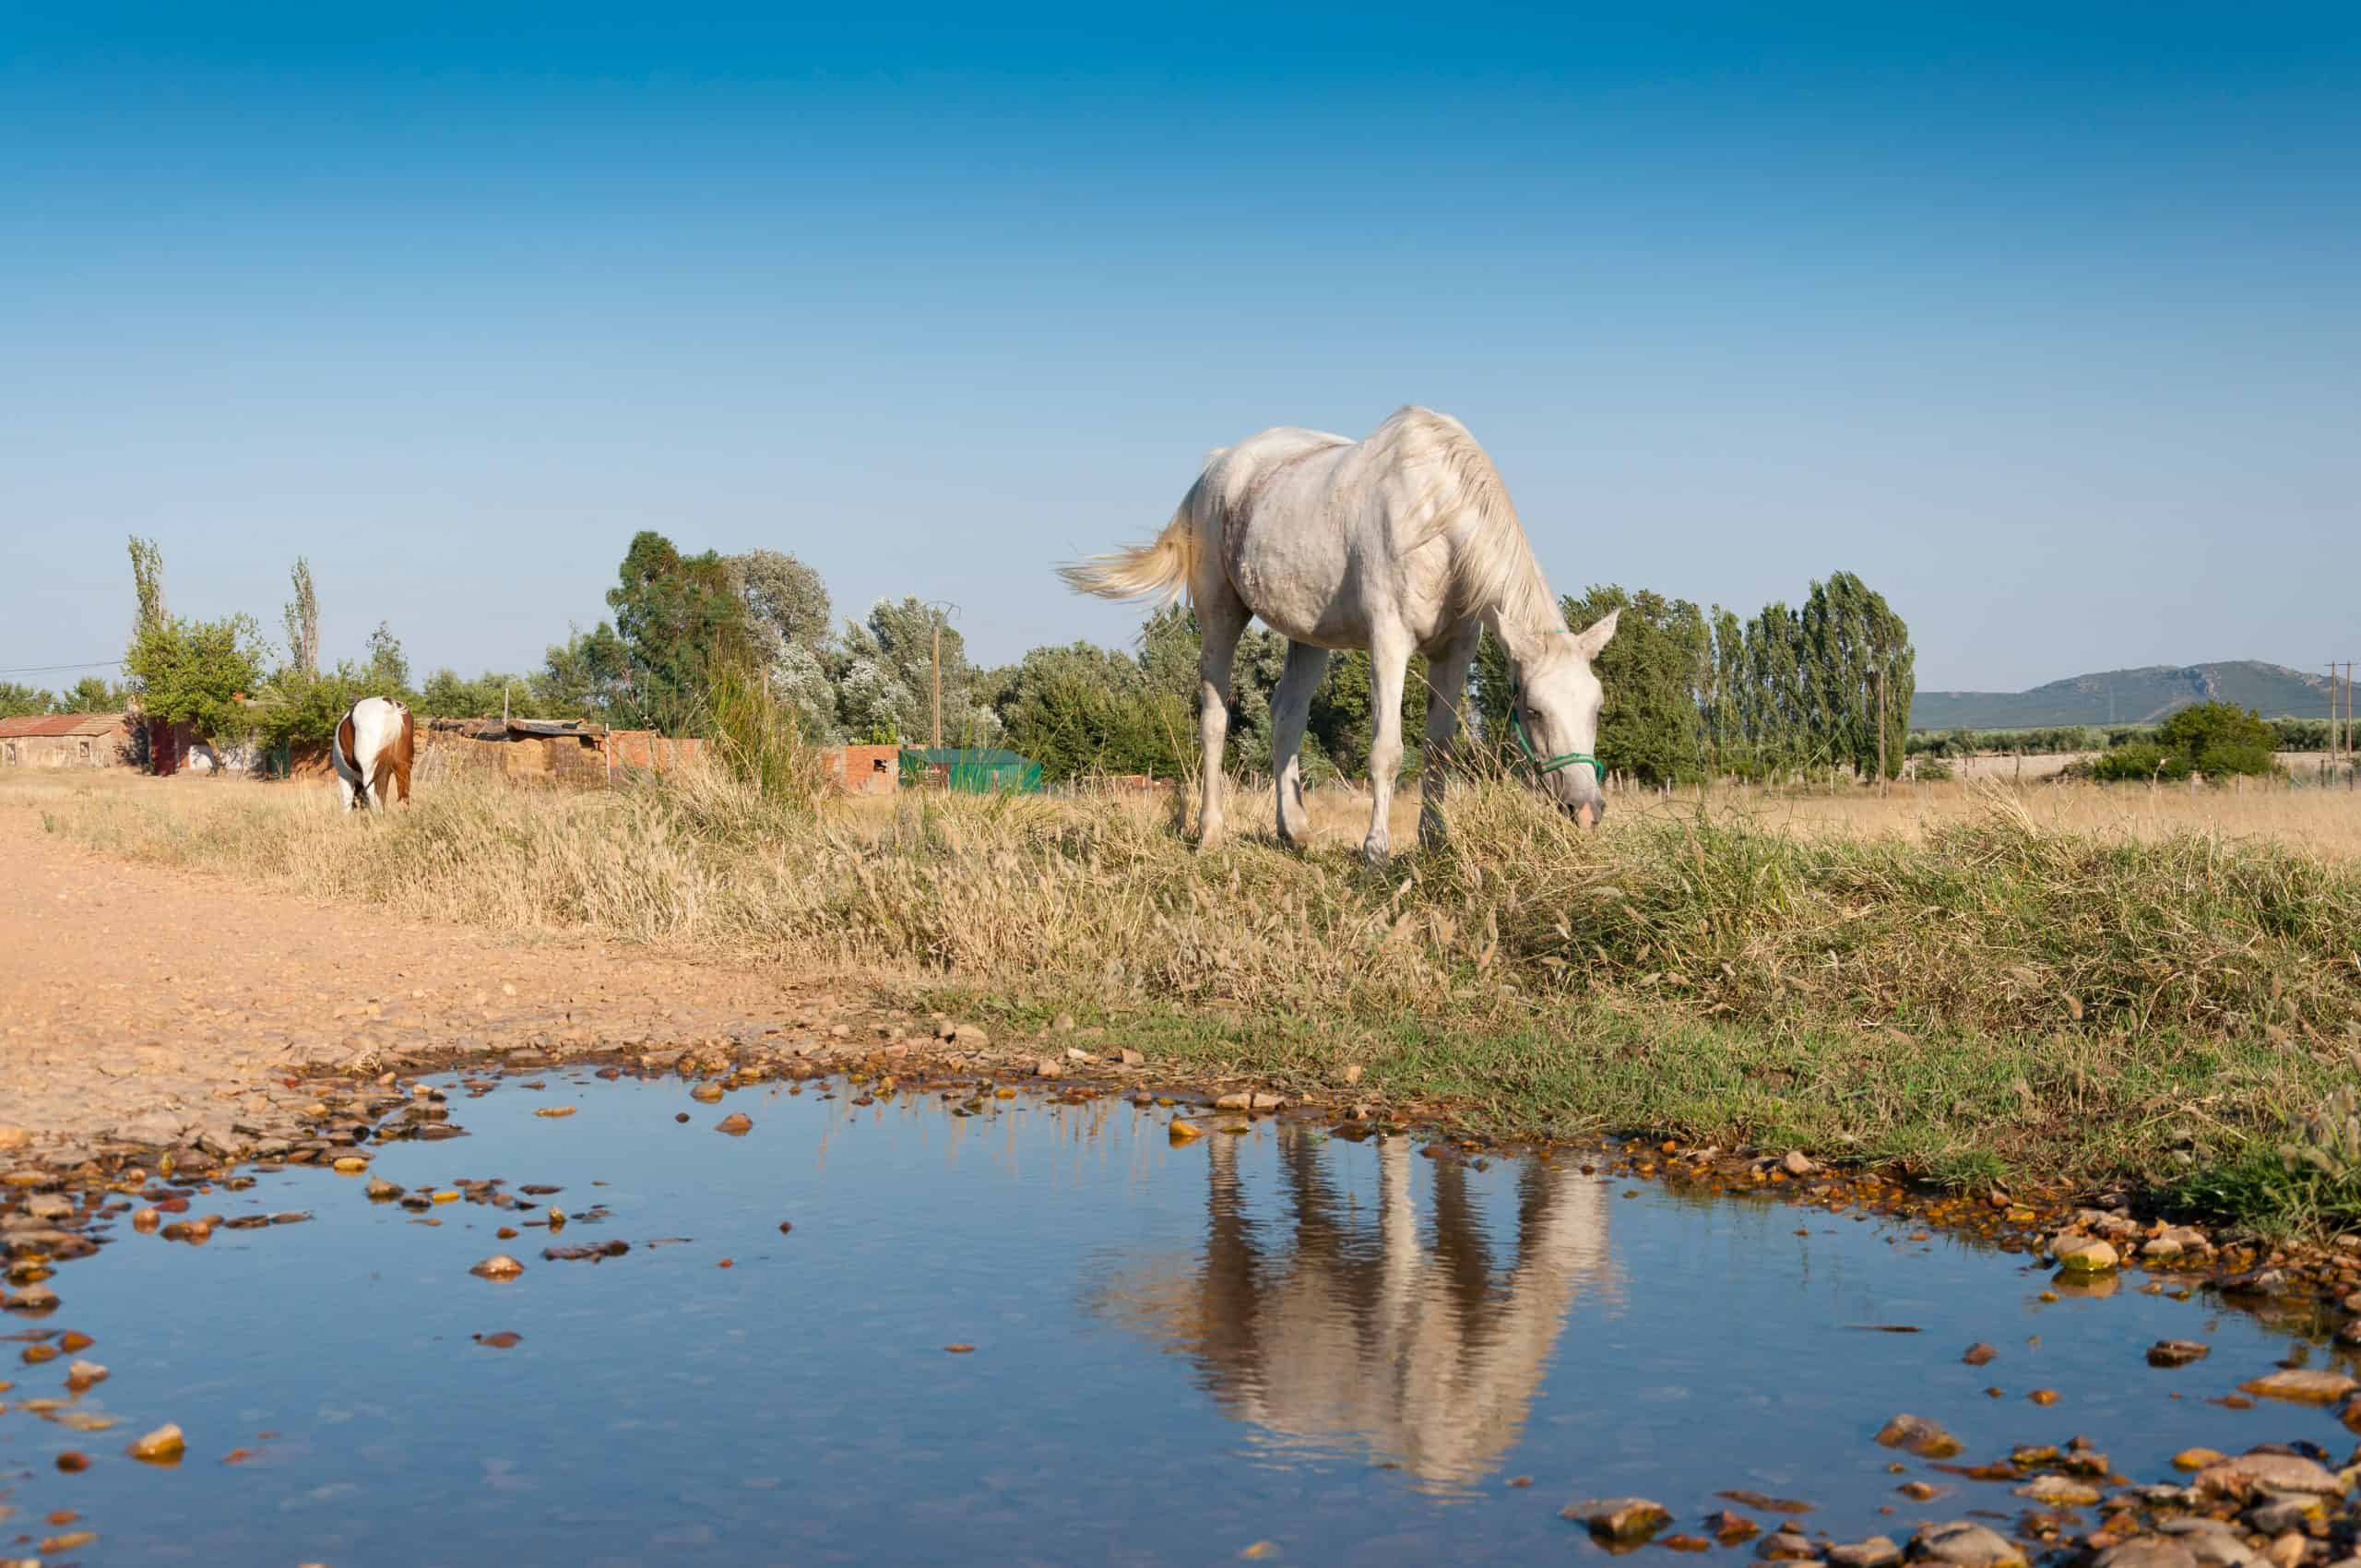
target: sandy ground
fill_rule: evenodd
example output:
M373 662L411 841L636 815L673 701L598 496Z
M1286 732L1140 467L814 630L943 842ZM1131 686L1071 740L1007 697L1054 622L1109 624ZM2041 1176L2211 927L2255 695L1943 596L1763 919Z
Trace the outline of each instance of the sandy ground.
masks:
M535 1051L569 1055L648 1042L683 1045L865 1026L867 1001L779 974L704 966L591 942L526 943L389 917L384 909L333 907L83 851L42 833L36 811L0 807L0 1153L33 1143L50 1158L113 1132L150 1144L184 1133L234 1145L284 1123L310 1094L295 1094L284 1080L324 1067L369 1070L458 1051Z

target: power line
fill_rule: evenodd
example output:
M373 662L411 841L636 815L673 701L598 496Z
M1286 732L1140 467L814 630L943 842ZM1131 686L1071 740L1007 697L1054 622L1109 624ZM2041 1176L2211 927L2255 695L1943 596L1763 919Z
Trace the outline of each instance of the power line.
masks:
M89 669L118 667L123 661L118 659L34 667L22 667L11 669L0 669L0 675L9 675L60 672Z

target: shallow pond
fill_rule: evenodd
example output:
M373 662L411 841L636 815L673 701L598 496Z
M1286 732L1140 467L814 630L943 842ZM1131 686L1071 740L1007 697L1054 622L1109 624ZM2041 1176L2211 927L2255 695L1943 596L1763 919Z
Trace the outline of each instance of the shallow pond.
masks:
M422 1215L365 1198L362 1180L299 1168L195 1199L195 1212L313 1211L315 1219L176 1245L113 1220L111 1244L58 1270L59 1312L18 1329L88 1333L111 1376L78 1403L124 1424L77 1432L20 1408L24 1398L62 1393L64 1360L19 1369L0 1429L9 1534L99 1533L50 1562L367 1564L1109 1563L1535 1562L1601 1551L1557 1512L1573 1498L1644 1493L1691 1528L1734 1488L1810 1503L1804 1525L1845 1539L1984 1512L2003 1528L2029 1504L1871 1441L1903 1409L1949 1426L1973 1460L2086 1434L2132 1479L2166 1480L2176 1450L2310 1439L2341 1457L2351 1442L2326 1410L2208 1403L2308 1346L2207 1302L2142 1293L2134 1275L2108 1297L2039 1301L2049 1280L2020 1258L1784 1202L1694 1201L1569 1161L1431 1159L1404 1136L1354 1144L1275 1120L1174 1146L1166 1111L989 1098L971 1118L932 1095L854 1105L842 1087L765 1085L703 1105L677 1080L597 1082L583 1071L450 1102L470 1138L377 1146L372 1174L417 1189L489 1178L559 1187L568 1226L493 1237L538 1210L446 1201ZM187 1431L186 1459L163 1468L125 1457L127 1439L168 1420ZM2142 1351L2163 1336L2207 1340L2212 1357L2177 1372L2148 1368ZM544 1261L542 1247L617 1241L631 1250L600 1261ZM496 1252L528 1265L506 1283L469 1274ZM1923 1503L1895 1491L1916 1476L1951 1490ZM728 1111L753 1118L743 1137L713 1130ZM93 1457L78 1475L53 1467L67 1448ZM1960 1359L1979 1339L1999 1352L1981 1368Z

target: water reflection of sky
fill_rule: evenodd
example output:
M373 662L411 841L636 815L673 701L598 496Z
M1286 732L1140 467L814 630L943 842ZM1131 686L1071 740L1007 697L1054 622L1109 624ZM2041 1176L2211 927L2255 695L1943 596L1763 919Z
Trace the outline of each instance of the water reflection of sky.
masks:
M473 1138L383 1149L377 1172L411 1186L468 1177L563 1183L562 1206L613 1212L565 1239L633 1241L630 1255L599 1265L542 1262L543 1231L500 1242L491 1207L443 1205L437 1228L363 1200L358 1182L303 1171L205 1201L224 1213L311 1207L314 1224L219 1234L201 1250L129 1235L53 1280L65 1305L40 1326L90 1332L113 1376L84 1401L124 1418L121 1431L76 1434L15 1409L0 1417L0 1462L18 1473L10 1526L69 1507L102 1536L90 1562L402 1563L1214 1562L1268 1539L1295 1560L1414 1562L1589 1550L1555 1514L1572 1496L1642 1491L1691 1519L1736 1487L1813 1500L1811 1523L1856 1535L2018 1501L1975 1482L1933 1505L1903 1501L1870 1433L1898 1409L1942 1420L1979 1456L2085 1433L2132 1476L2156 1479L2178 1447L2308 1437L2343 1452L2332 1417L2281 1406L2237 1412L2205 1404L2291 1348L2249 1320L2137 1292L2045 1304L2020 1259L1780 1204L1698 1203L1538 1163L1430 1161L1405 1139L1353 1145L1276 1125L1171 1146L1160 1113L1016 1099L964 1119L932 1098L866 1107L766 1087L702 1107L680 1085L552 1082L453 1104ZM189 1461L162 1472L119 1457L128 1435L168 1420L189 1431ZM2145 1368L2144 1346L2164 1336L2210 1338L2213 1358L2177 1373ZM468 1265L506 1249L530 1266L508 1286L469 1278ZM6 1401L55 1391L56 1366L25 1370ZM730 1108L755 1120L744 1139L708 1130ZM51 1468L66 1446L100 1461L75 1478ZM472 1334L520 1331L516 1349L482 1349ZM2000 1353L1981 1370L1958 1360L1979 1338ZM530 1115L555 1099L582 1108L563 1121Z

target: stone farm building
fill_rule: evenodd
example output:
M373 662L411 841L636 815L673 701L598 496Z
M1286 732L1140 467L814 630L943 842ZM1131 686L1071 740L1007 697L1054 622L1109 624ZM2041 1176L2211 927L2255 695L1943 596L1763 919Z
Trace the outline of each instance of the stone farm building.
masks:
M0 767L92 768L128 765L131 761L129 725L123 714L71 714L64 715L36 715L0 719Z
M435 765L494 775L513 783L600 788L629 772L668 772L699 759L705 743L697 740L667 738L647 731L621 731L582 721L516 719L434 719L418 731L419 766Z

